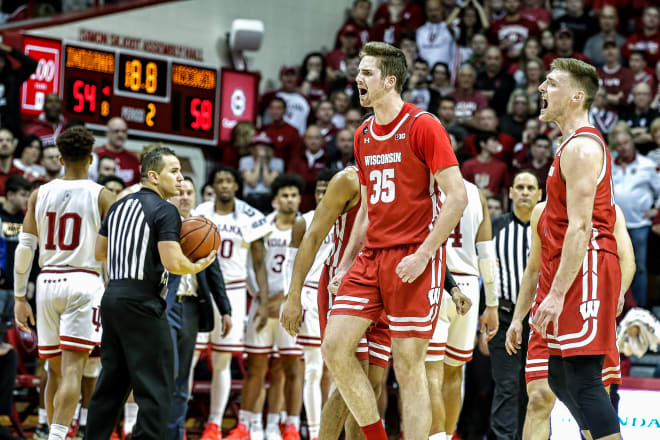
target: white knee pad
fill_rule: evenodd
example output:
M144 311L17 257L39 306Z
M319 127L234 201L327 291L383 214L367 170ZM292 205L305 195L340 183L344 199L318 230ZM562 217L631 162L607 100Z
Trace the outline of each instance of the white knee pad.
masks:
M98 378L101 368L101 363L99 357L94 357L92 358L88 358L85 365L83 372L83 377L88 378Z

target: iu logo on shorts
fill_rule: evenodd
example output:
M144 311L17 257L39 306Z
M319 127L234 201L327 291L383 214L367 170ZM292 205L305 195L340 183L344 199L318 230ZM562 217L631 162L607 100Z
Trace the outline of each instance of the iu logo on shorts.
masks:
M93 307L93 312L92 323L96 326L95 331L97 332L100 330L101 326L100 308L98 307Z

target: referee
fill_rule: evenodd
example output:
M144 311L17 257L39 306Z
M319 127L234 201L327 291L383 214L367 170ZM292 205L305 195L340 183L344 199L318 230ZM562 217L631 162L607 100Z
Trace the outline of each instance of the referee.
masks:
M497 275L500 283L499 314L500 325L497 333L488 343L491 360L492 375L495 385L491 411L491 430L497 440L513 440L521 438L527 399L524 381L524 369L529 331L529 326L525 318L523 334L523 345L516 355L510 356L505 349L506 332L511 322L518 291L525 269L530 249L532 232L530 226L531 212L542 196L536 176L528 171L523 171L515 175L512 185L509 189L509 196L513 203L513 211L494 218L492 231L498 260Z
M96 244L96 259L107 262L109 283L101 303L101 319L103 327L101 346L101 373L89 406L87 440L108 440L118 420L121 409L131 388L139 408L138 419L132 434L133 439L166 439L174 381L173 347L167 318L165 296L168 272L181 275L200 272L214 260L215 252L193 263L183 255L179 242L181 220L176 208L166 200L179 194L183 178L179 161L172 150L158 147L141 158L141 190L114 203L100 229Z

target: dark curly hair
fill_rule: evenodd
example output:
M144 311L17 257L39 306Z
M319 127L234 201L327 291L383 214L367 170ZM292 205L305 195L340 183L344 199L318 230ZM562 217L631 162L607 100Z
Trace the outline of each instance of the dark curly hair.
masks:
M81 126L76 126L67 129L57 138L56 143L58 149L62 157L65 162L81 162L88 159L92 151L95 139L90 130L87 129Z

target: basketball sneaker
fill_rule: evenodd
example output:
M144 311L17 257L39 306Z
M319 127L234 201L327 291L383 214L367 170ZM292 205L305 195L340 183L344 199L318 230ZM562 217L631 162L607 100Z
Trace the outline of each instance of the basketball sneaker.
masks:
M203 433L200 440L222 440L222 434L217 424L209 422L207 422Z
M287 424L282 435L282 440L300 440L300 434L298 430L294 425L290 424L288 426Z
M234 429L230 430L229 434L226 438L226 440L250 440L250 432L245 424L239 423Z
M279 426L275 425L268 425L266 428L266 432L265 434L266 440L282 440L282 438Z
M48 424L38 424L35 430L33 438L35 440L47 440L49 435L49 428Z

